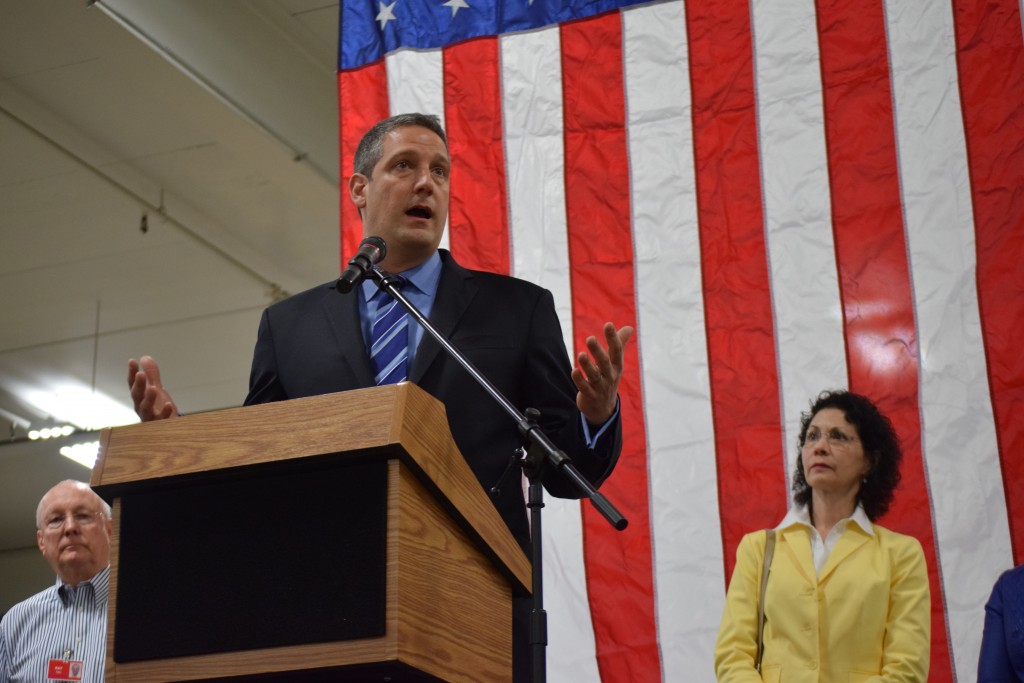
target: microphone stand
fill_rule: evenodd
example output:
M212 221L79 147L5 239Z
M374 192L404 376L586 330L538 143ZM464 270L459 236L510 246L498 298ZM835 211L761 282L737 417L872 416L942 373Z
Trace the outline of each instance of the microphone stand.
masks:
M528 506L530 510L532 606L530 625L530 638L532 657L532 678L535 683L543 683L546 679L547 620L543 605L543 584L541 522L541 510L544 506L541 474L548 465L562 472L614 528L621 531L626 528L628 522L615 507L584 478L564 452L560 450L538 426L539 411L528 407L525 416L456 348L447 340L399 290L395 285L400 278L371 267L366 274L399 303L473 378L515 421L524 443L525 458L514 456L504 474L518 461L529 482Z

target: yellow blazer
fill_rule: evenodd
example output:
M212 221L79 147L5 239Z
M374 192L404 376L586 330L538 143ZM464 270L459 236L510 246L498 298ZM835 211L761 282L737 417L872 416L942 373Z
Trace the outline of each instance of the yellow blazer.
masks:
M850 683L923 682L928 678L930 644L930 595L924 554L917 539L873 525L874 537L851 522L838 540L817 578L814 567L808 527L798 523L776 532L776 546L767 586L762 673L755 671L758 603L766 537L765 530L745 535L738 548L736 565L728 591L715 652L716 675L719 682Z

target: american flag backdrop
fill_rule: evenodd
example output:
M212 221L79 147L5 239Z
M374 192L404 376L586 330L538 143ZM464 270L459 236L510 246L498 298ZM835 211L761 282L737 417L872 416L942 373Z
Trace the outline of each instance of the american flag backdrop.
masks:
M448 130L454 167L447 245L462 265L529 279L553 290L570 350L608 320L637 327L621 389L625 443L619 466L602 490L631 521L627 531L615 532L588 504L549 499L545 514L545 596L549 619L548 675L551 681L712 681L714 644L737 544L744 533L776 524L786 511L799 414L821 389L845 387L872 397L893 420L904 441L903 482L882 525L917 537L925 548L933 594L931 681L974 680L987 595L1000 572L1024 560L1024 60L1020 0L670 0L645 4L542 0L342 0L339 74L342 172L347 183L356 142L371 124L395 112L438 113ZM342 257L355 252L362 226L342 191Z

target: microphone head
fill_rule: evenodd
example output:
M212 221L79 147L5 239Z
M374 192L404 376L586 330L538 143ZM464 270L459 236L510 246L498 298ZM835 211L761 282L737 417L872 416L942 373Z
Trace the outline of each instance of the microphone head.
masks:
M342 273L336 282L336 289L341 293L347 293L353 289L355 285L363 279L371 268L385 258L387 251L385 240L377 236L370 236L363 239L357 252L349 262L348 266Z
M380 236L370 236L363 239L359 246L371 245L377 248L380 252L378 257L374 261L375 263L385 259L387 252L386 242Z

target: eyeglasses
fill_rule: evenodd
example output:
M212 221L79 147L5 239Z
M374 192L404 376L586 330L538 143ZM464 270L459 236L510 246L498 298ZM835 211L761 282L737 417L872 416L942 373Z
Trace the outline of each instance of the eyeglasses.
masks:
M45 528L52 531L62 530L69 516L73 517L77 526L86 527L93 525L101 518L97 513L86 511L77 511L62 515L54 515L46 519L44 523Z
M846 434L835 427L826 433L815 427L811 427L806 433L803 446L807 447L817 443L820 439L825 438L829 445L833 446L844 447L851 444L858 439L854 436Z

